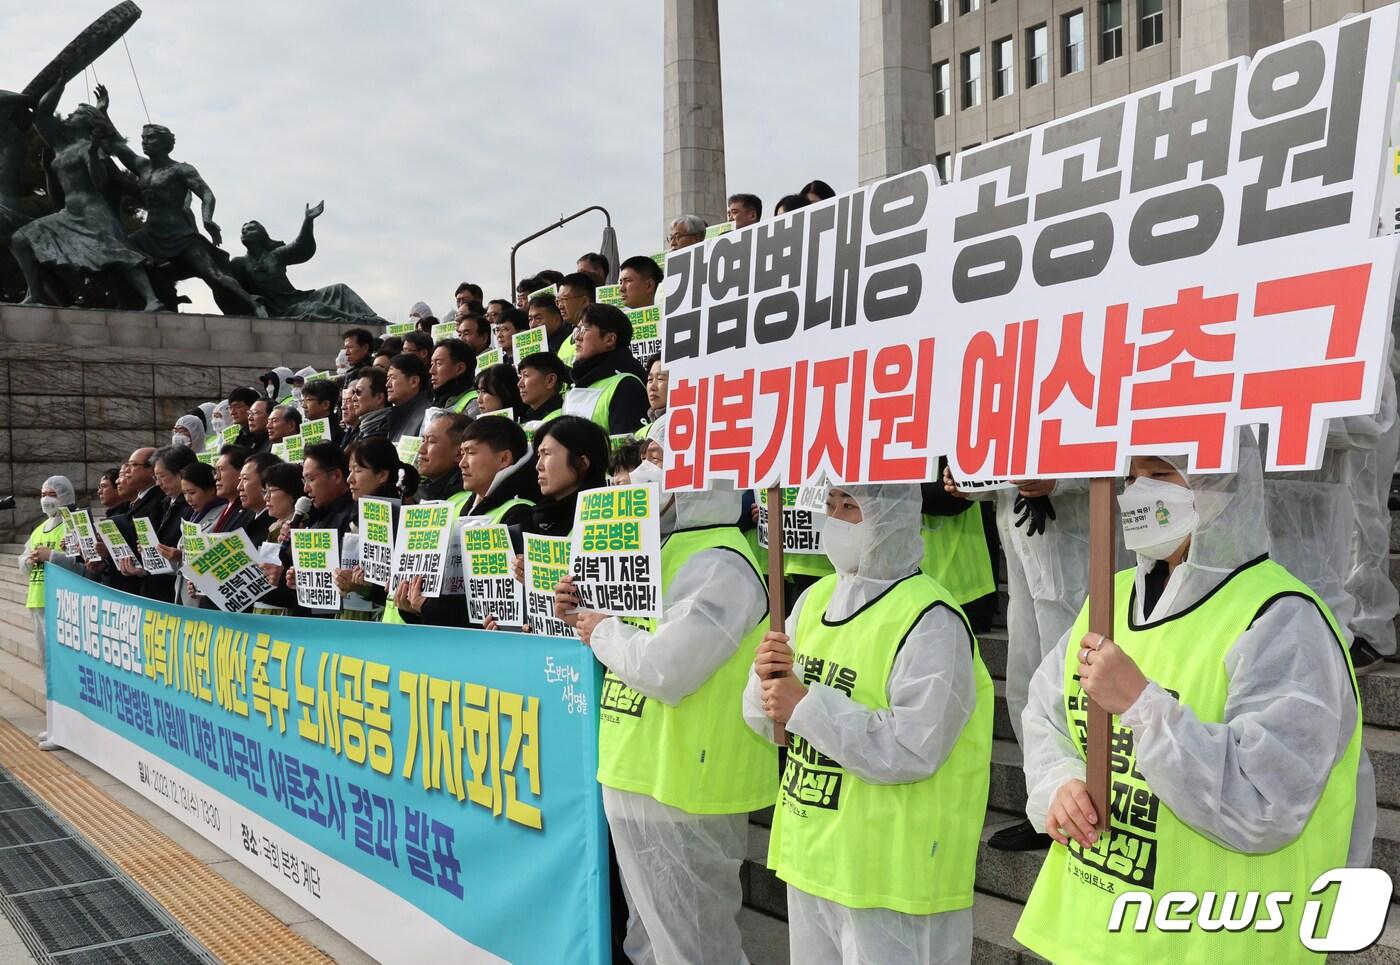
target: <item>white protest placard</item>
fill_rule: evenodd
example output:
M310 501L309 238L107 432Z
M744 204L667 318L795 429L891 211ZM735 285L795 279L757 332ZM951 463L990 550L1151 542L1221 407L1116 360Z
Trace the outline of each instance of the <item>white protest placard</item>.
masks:
M415 331L417 327L417 321L408 321L410 322L390 323L385 326L385 336L402 336L412 331Z
M392 595L400 583L416 576L424 577L422 588L425 596L434 598L440 595L443 583L448 546L452 529L451 524L456 515L455 508L446 502L431 502L401 508L394 554L394 563L388 592Z
M330 428L329 419L322 418L314 420L309 420L302 423L300 435L303 453L306 447L330 440Z
M554 587L570 572L571 540L566 537L550 537L527 533L523 535L525 560L524 577L526 620L532 633L550 636L573 637L575 631L555 615L554 602Z
M821 555L823 551L821 541L822 520L817 517L812 509L804 509L797 506L800 490L796 488L786 488L782 490L783 513L783 548L785 553L796 555ZM768 548L769 517L766 492L755 491L755 501L758 508L757 535L759 547ZM824 500L825 487L801 487L821 492Z
M298 433L285 437L281 442L285 451L285 461L293 463L299 463L303 461L305 445L303 436Z
M346 533L342 540L340 550L340 569L352 569L361 564L361 537L355 533ZM368 612L375 610L375 604L358 592L342 593L341 601L342 609L347 611Z
M358 502L359 515L358 532L360 539L360 565L363 571L365 582L380 587L387 587L391 574L394 555L394 542L393 511L398 501L363 496Z
M914 170L667 255L664 338L670 381L666 489L701 489L722 478L744 488L831 482L917 482L933 479L941 455L961 480L1122 476L1133 454L1183 454L1191 472L1232 472L1243 427L1268 426L1267 470L1319 466L1329 420L1378 410L1394 289L1397 238L1376 238L1382 172L1397 76L1397 9L1388 7L957 154L956 180L941 187L931 166Z
M191 559L187 557L187 565L192 575L191 579L201 596L211 600L222 610L241 613L274 588L268 583L256 558L256 552L245 532L240 529L228 534L219 534L209 539L203 551Z
M461 531L465 522L460 516L452 521L448 542L442 590L440 596L446 597L463 596L466 591L466 582L462 558Z
M625 309L632 326L632 338L630 344L630 349L635 358L645 365L648 359L662 350L662 312L660 304L634 309Z
M477 355L476 363L478 372L495 365L504 363L504 354L499 347L493 347L483 351ZM494 340L494 327L493 329L493 342Z
M148 574L156 575L173 573L174 569L170 562L160 555L158 550L159 538L152 521L146 517L132 517L131 520L134 528L140 565Z
M597 286L595 293L595 301L600 304L613 305L619 307L623 307L623 300L619 284Z
M826 515L826 498L829 487L822 485L817 486L804 486L799 488L794 506L798 511L805 511L820 515Z
M271 451L273 455L277 456L279 460L287 462L287 449L285 443L281 442L276 442L271 445Z
M80 549L76 522L73 514L67 507L60 507L59 515L64 527L64 534L61 541L61 548L64 554L70 557L78 558L82 555Z
M530 355L547 349L546 331L543 327L535 327L514 333L512 337L512 354L517 364L522 360Z
M86 510L77 510L70 513L77 539L79 552L84 560L90 562L100 561L101 557L97 549L98 540L90 513Z
M103 519L96 522L98 535L107 549L114 563L119 566L123 561L135 564L139 563L138 558L125 539L114 520L110 519Z
M434 342L438 342L456 337L456 323L451 321L446 322L439 322L431 326L430 335Z
M401 437L395 445L400 462L411 465L416 462L417 455L422 443L422 436L410 436L406 435Z
M461 528L460 541L469 621L481 626L492 617L502 628L518 628L524 625L522 586L513 575L515 555L507 527L502 525L481 525Z
M572 536L570 571L579 594L580 608L614 615L657 618L661 612L659 499L657 488L652 484L637 486L615 486L583 491L578 495Z
M335 611L340 609L341 595L334 581L334 572L340 566L339 535L335 529L296 529L291 532L292 555L298 604L304 608Z

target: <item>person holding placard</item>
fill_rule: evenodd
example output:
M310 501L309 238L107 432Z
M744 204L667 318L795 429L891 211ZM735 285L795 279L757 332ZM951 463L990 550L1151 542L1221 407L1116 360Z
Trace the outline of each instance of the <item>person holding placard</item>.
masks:
M444 340L436 345L430 358L429 373L432 389L432 406L473 417L477 416L476 363L477 353L463 341L454 338Z
M556 591L556 609L607 668L600 705L598 778L630 912L624 949L633 962L736 962L744 960L737 917L743 901L739 874L746 852L749 812L768 806L774 800L777 750L744 726L741 706L744 683L766 623L768 593L747 545L736 526L741 495L728 487L706 491L662 496L660 569L663 601L661 617L642 626L578 608L578 594L567 576ZM660 483L661 470L645 461L641 480Z
M525 410L520 421L528 433L535 434L544 423L561 415L563 408L563 393L569 379L569 368L552 353L538 352L527 356L518 363L517 388Z
M594 304L585 310L575 332L576 356L571 370L573 386L564 400L564 413L590 419L611 435L636 434L646 422L649 404L645 385L646 373L629 349L633 328L625 312L614 306Z
M502 363L487 368L477 373L476 379L479 414L497 413L518 420L527 410L519 394L517 373L512 366Z
M545 349L557 355L568 365L574 361L573 329L565 323L560 307L553 294L541 294L528 297L527 318L529 328L543 328L545 332Z
M490 349L493 340L491 326L482 311L480 305L476 304L473 308L466 310L459 315L457 322L457 336L465 345L468 350L478 356Z
M513 361L513 343L515 334L529 328L529 320L525 312L513 306L502 303L499 319L492 323L496 346L501 351L503 360L508 362Z
M32 531L17 559L20 571L28 580L25 603L32 620L37 654L40 667L44 666L46 659L45 563L56 561L63 555L61 549L67 530L60 510L76 510L76 495L71 481L66 476L53 476L45 480L40 492L40 506L45 518ZM49 740L48 711L46 702L46 727L38 736L38 747L45 751L57 749L58 745Z
M1302 900L1280 905L1281 928L1236 930L1134 928L1144 906L1134 903L1121 930L1107 928L1120 891L1143 892L1150 909L1169 892L1286 891L1306 896L1318 875L1333 868L1368 865L1376 819L1374 776L1361 743L1361 713L1342 629L1316 593L1270 558L1259 447L1246 431L1231 475L1187 474L1183 457L1132 457L1128 484L1118 499L1124 539L1138 563L1115 577L1113 639L1088 632L1087 606L1036 671L1023 721L1028 814L1055 839L1016 930L1015 939L1056 962L1147 961L1280 962L1314 959L1299 941ZM1112 714L1112 811L1106 832L1099 833L1084 781L1086 695Z
M170 573L151 573L140 567L132 566L122 570L127 576L140 576L139 593L144 597L166 603L176 602L178 564L180 560L181 525L188 511L182 492L181 471L199 462L188 447L168 447L156 451L151 458L155 483L164 497L161 504L159 517L153 519L158 541L157 550L162 558L173 566Z
M664 278L662 270L652 258L642 255L636 255L628 258L621 263L618 281L619 291L622 298L622 307L629 309L649 307L655 303L658 290Z
M463 414L451 412L441 412L425 424L415 463L420 480L416 494L417 502L444 501L452 503L459 512L469 495L463 491L461 476L458 467L458 455L464 432L472 422L471 418Z
M195 462L180 471L180 488L187 510L184 521L194 523L202 533L214 533L227 503L218 493L218 484L214 469L205 463ZM185 605L202 606L202 598L194 591L193 584L181 579L177 584L177 602Z
M495 524L518 526L528 524L532 509L539 496L538 480L533 468L534 454L529 445L524 429L512 421L503 419L478 419L465 428L459 448L458 466L464 491L469 494L469 500L462 512L463 516L484 518Z
M340 397L340 388L336 382L328 379L317 379L307 383L302 391L301 404L305 422L314 423L322 419L327 420L328 431L326 439L316 441L330 441L342 446L342 434L339 420L336 416L336 405Z
M358 514L360 501L367 498L391 501L391 512L388 527L388 537L391 544L397 527L399 511L405 500L420 487L420 478L415 468L400 461L396 448L382 436L358 441L346 452L348 467L347 484ZM387 623L402 623L391 600L386 599L385 587L364 580L363 568L355 567L338 569L334 577L342 594L357 593L384 610L378 619ZM362 542L367 533L359 532Z
M921 571L920 492L916 484L836 487L828 490L821 542L836 569L799 597L782 633L768 631L761 642L744 694L743 714L750 727L771 741L775 722L787 728L788 752L771 831L768 864L787 885L791 959L806 963L848 962L967 963L972 953L974 871L989 787L994 689L967 619L942 585Z
M222 440L226 442L230 442L252 448L253 441L248 423L250 406L265 396L249 386L237 386L229 392L226 401L228 425L235 425L239 427L235 438ZM222 433L222 427L217 432Z
M302 420L302 412L291 406L284 406L280 405L273 408L269 417L267 425L269 441L273 444L284 442L289 437L299 433Z
M270 453L254 453L245 460L239 471L237 490L240 503L249 516L242 527L255 546L263 544L269 537L269 532L276 519L268 506L265 487L262 482L262 474L268 468L279 463L278 459Z
M535 440L537 485L542 498L531 510L529 521L520 524L521 531L556 537L568 535L572 530L578 493L585 490L606 486L609 451L607 436L597 425L588 420L570 416L561 416L544 425Z

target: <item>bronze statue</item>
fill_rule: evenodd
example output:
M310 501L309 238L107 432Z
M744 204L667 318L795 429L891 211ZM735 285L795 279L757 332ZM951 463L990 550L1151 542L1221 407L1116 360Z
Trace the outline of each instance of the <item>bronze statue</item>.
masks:
M145 158L135 153L113 126L107 148L136 179L146 213L145 226L131 234L130 242L149 257L154 265L170 264L176 278L197 277L206 282L227 312L226 301L231 297L236 311L267 317L260 299L248 293L230 273L229 256L217 247L221 244L221 230L213 219L216 201L214 194L193 165L171 159L175 137L167 127L149 123L142 128L141 145ZM200 197L202 221L210 239L199 234L191 208L192 193ZM104 86L97 86L97 108L108 117L109 98Z
M31 111L35 99L26 94L0 90L0 244L8 243L14 231L32 219L20 210L21 174L24 162L24 133L31 125Z
M61 76L39 99L33 110L33 125L44 143L56 153L50 167L52 185L61 198L62 209L32 221L14 231L10 247L29 287L24 303L37 304L56 301L56 296L46 284L40 268L66 267L89 273L111 268L118 269L144 300L147 312L161 309L146 270L149 258L130 243L116 210L104 193L111 187L114 167L101 151L101 144L114 134L101 111L91 105L80 104L66 119L54 113L66 85Z
M300 232L291 244L273 240L260 222L250 221L243 225L240 236L247 253L232 260L233 274L248 291L262 298L269 316L296 319L318 318L377 325L388 324L348 285L336 284L310 291L297 290L291 283L286 272L287 265L306 263L317 251L312 224L324 211L324 201L314 206L307 206Z

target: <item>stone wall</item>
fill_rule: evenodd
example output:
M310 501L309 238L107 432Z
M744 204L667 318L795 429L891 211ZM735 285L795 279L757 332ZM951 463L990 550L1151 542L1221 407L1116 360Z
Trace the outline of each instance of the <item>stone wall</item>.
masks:
M37 495L44 478L56 474L67 475L79 490L79 506L92 502L102 470L119 465L137 447L167 443L175 420L200 403L221 398L239 384L258 386L258 376L277 365L330 367L340 346L343 323L163 313L127 313L33 307L0 304L0 495L15 493L21 502L15 512L0 512L0 540L20 531L21 539L38 514Z

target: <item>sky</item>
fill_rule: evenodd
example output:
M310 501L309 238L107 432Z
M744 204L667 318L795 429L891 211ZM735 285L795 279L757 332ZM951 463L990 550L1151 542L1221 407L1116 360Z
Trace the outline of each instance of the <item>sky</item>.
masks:
M389 321L402 320L418 299L446 314L459 281L475 281L492 297L508 296L510 245L563 216L595 203L611 211L623 257L662 249L663 0L600 0L591 4L516 0L486 2L323 0L137 0L144 14L125 37L151 120L170 127L178 138L174 158L193 164L213 189L226 250L242 255L237 229L247 220L261 220L275 239L292 240L307 204L325 200L326 212L316 223L318 255L288 273L299 289L346 282ZM767 206L816 177L840 191L856 187L858 5L847 0L720 0L727 190L757 193ZM18 90L114 0L65 0L61 3L0 2L0 88ZM571 271L577 256L600 245L603 217L594 212L520 249L521 277L548 266ZM135 147L146 118L124 47L119 43L96 61L95 74L110 89L114 123ZM186 311L218 311L202 282L182 286L194 303ZM65 90L62 113L90 98L80 77Z

